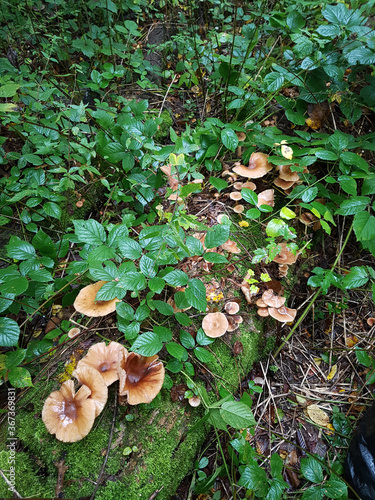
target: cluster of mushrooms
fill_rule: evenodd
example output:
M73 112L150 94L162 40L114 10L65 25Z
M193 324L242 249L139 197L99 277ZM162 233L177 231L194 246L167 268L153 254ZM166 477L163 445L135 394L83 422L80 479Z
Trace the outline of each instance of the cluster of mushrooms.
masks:
M293 322L296 316L297 310L285 307L286 298L278 295L274 293L273 289L268 289L263 293L261 298L256 301L256 305L258 306L257 314L262 317L270 316L278 321L283 322Z
M163 364L156 355L147 357L126 350L124 346L116 342L111 342L107 345L103 342L93 345L79 362L73 376L81 386L76 393L73 379L63 383L59 391L52 392L46 400L42 412L42 419L49 433L54 434L58 440L66 442L75 442L84 438L92 428L95 419L101 412L106 404L108 396L108 386L119 379L119 396L127 396L128 405L137 405L141 403L150 403L161 390L164 380L165 372ZM106 301L95 301L96 294L106 281L100 281L82 289L77 296L74 306L77 311L92 317L103 316L115 311L117 299Z
M243 322L243 317L237 314L240 308L239 303L232 301L226 303L224 308L227 314L220 312L216 312L208 313L204 318L202 322L202 328L205 333L208 337L215 338L221 337L227 332L231 332L237 329L239 325Z

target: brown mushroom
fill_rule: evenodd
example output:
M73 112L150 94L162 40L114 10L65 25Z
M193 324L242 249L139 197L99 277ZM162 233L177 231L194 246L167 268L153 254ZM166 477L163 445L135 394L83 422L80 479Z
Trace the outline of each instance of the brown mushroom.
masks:
M262 205L268 205L272 207L274 206L274 189L269 189L259 193L258 197L258 201L257 205L258 207Z
M281 322L290 322L294 321L295 318L297 313L297 310L288 308L288 307L283 306L279 308L270 308L268 309L269 313L270 316L277 320Z
M201 401L200 397L194 396L188 399L188 401L190 406L194 407L198 407L200 405Z
M233 211L238 214L243 213L243 212L245 208L243 205L240 204L238 205L234 207L233 206Z
M242 196L240 192L238 191L233 191L235 192L231 192L229 196L232 200L237 201L241 200L242 198Z
M234 315L239 311L240 307L238 303L236 302L227 302L224 308L227 314Z
M256 302L256 305L261 308L263 308L267 307L267 305L262 299L261 297L260 300L259 298Z
M246 134L243 132L238 132L237 130L236 134L239 141L240 142L242 142L246 140Z
M85 365L81 364L79 368L78 368L73 372L73 376L78 380L80 384L89 388L91 392L90 399L94 400L96 412L95 416L99 415L103 409L107 401L108 395L108 389L105 381L100 372L89 365Z
M228 328L228 321L225 315L219 311L215 313L210 313L205 316L202 322L202 328L207 336L212 338L216 338L224 335Z
M371 328L375 323L375 318L371 317L369 318L368 318L366 322L367 322L367 323Z
M120 299L116 298L107 301L103 300L96 300L96 296L100 288L108 281L100 281L82 288L77 296L73 305L77 312L90 317L99 317L107 315L115 311L116 309L116 303L121 301Z
M279 264L279 276L282 277L286 277L288 273L288 268L289 268L287 264Z
M243 182L242 189L249 189L255 191L256 187L256 186L253 182L249 181L248 181L244 183Z
M142 403L150 403L157 395L161 390L164 380L165 372L163 364L159 359L157 355L146 357L133 352L129 353L120 350L118 361L119 393L121 396L126 395L127 399L129 405L136 405Z
M233 168L233 171L239 175L249 178L258 178L262 177L268 173L273 167L268 161L268 156L263 153L252 153L250 158L248 168L243 165L239 164Z
M263 293L262 298L263 302L268 306L274 308L279 308L285 304L286 299L285 297L281 297L275 294L272 289L268 289L270 290L267 290Z
M243 185L243 183L242 182L238 182L238 181L234 183L233 186L235 189L240 190L242 189Z
M285 181L279 177L274 180L274 184L278 187L284 190L290 189L296 183L293 181Z
M228 327L227 332L231 332L236 330L243 321L243 320L242 316L238 315L234 315L230 316L231 315L227 316L228 323Z
M230 253L237 254L241 253L241 250L240 250L235 242L231 240L227 240L227 242L221 245L221 248L224 250L229 252Z
M269 314L268 308L262 308L264 307L257 309L257 314L262 317L266 317L270 315Z
M296 255L295 255L291 252L287 246L287 243L283 242L278 245L282 246L280 251L273 260L275 262L279 264L285 264L289 265L295 263L298 257L298 251Z
M74 328L70 329L68 333L68 337L72 339L79 335L81 331L79 328Z
M298 174L298 172L292 172L291 169L290 165L280 165L276 167L279 172L279 178L285 181L291 181L295 182L300 180L300 178Z
M77 366L77 370L82 366L91 366L100 372L107 386L118 380L117 366L118 360L118 352L127 352L124 346L116 342L111 342L108 346L103 342L93 345L89 350L85 357L80 360Z
M95 419L96 408L94 400L90 398L91 390L86 386L81 386L79 390L75 393L73 380L69 380L63 383L59 391L52 392L45 402L42 411L42 419L50 434L55 434L58 440L66 442L75 442L81 440L88 434L92 427Z

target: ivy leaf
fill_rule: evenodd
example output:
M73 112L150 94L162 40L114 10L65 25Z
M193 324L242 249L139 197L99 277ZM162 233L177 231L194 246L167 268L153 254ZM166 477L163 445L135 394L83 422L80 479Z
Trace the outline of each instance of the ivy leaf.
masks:
M6 347L17 346L20 333L20 329L16 321L9 318L4 317L0 317L0 346Z
M87 243L91 245L101 245L106 240L106 236L105 231L103 227L100 223L93 219L86 220L88 221L80 220L72 220L75 228L75 233L81 242Z
M156 354L161 350L163 346L163 342L162 342L157 334L152 332L147 332L138 336L138 337L132 345L132 350L143 356L152 356Z
M235 134L234 130L230 129L223 129L221 132L221 139L224 146L231 151L234 152L238 145L239 140L238 139L237 135Z

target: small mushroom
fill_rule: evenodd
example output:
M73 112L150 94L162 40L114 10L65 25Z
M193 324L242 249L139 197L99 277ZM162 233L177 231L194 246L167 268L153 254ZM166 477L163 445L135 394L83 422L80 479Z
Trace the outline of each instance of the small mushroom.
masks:
M238 181L234 183L233 186L235 189L240 190L243 188L243 183Z
M240 250L235 242L231 240L227 240L227 242L221 245L221 248L226 251L233 254L237 254L241 253L241 250Z
M228 327L227 332L231 332L237 329L242 322L243 322L243 318L239 315L234 315L232 316L227 316L228 323Z
M195 396L194 396L190 398L189 399L189 405L193 407L198 407L200 405L201 401L199 397Z
M366 322L367 322L367 323L371 328L375 323L375 318L371 317L369 318L368 318Z
M300 180L300 178L298 174L298 172L292 172L291 169L290 165L280 165L276 167L279 172L279 178L285 181L291 181L295 182Z
M227 314L234 315L239 311L240 307L238 303L236 302L227 302L224 308Z
M273 260L275 262L279 264L285 264L289 265L295 263L298 257L298 253L295 255L291 252L287 246L287 243L284 242L279 244L281 246L281 250L280 251Z
M282 179L279 178L281 177L279 177L274 180L274 184L278 187L284 190L290 189L296 183L293 181L286 181Z
M77 312L90 317L99 317L107 315L115 311L117 302L121 302L121 300L116 298L107 301L103 300L96 300L96 296L100 288L108 281L99 281L95 283L82 288L77 296L73 305Z
M96 412L95 416L99 415L103 409L107 401L108 395L108 389L105 381L100 372L88 365L87 366L80 364L82 365L73 372L73 376L78 380L80 384L89 388L91 392L90 399L94 400Z
M268 205L272 207L274 206L274 191L273 189L269 189L259 193L258 197L258 201L257 205L258 207L262 205Z
M248 181L244 183L243 182L242 189L249 189L255 191L256 189L256 185L252 182L250 181Z
M252 153L250 158L248 167L243 165L239 164L233 168L233 171L239 175L249 178L258 178L262 177L268 173L273 167L268 161L268 157L266 154L258 152L260 153Z
M238 205L234 207L233 206L233 211L238 214L243 213L243 212L245 208L243 205L240 204Z
M288 268L290 267L286 264L279 264L279 276L282 277L286 277L288 273Z
M80 360L77 366L77 370L82 366L90 366L100 372L107 386L118 380L117 366L118 360L118 352L127 352L124 346L116 342L111 342L108 346L103 342L94 345L89 349L85 357Z
M270 290L267 290L263 293L262 298L263 302L268 306L274 308L279 308L285 304L286 299L285 297L281 297L275 294L274 293L272 289L268 289Z
M242 142L246 140L246 134L243 132L238 132L237 130L236 134L239 141L240 142Z
M68 333L68 337L72 339L79 335L81 330L78 328L74 328L70 329Z
M261 297L260 300L259 298L256 302L256 305L261 308L263 308L267 307L267 305L262 299Z
M163 363L159 359L157 355L146 357L133 352L129 353L120 350L118 361L119 394L127 396L128 405L136 405L142 403L150 403L157 395L161 390L164 380L165 372Z
M268 309L269 313L270 316L277 320L281 322L290 322L294 321L295 317L296 317L297 311L296 309L291 309L284 306L283 306L279 308L272 308L272 307Z
M47 429L50 434L55 434L58 440L66 442L75 442L81 440L88 434L92 427L95 419L96 412L96 408L94 400L90 398L91 390L86 386L81 386L79 390L75 393L73 380L69 380L63 383L59 391L52 392L45 402L42 411L42 419Z
M210 313L205 316L202 322L202 328L207 336L212 338L216 338L224 335L228 328L228 321L225 315L219 311L215 313Z
M269 316L269 312L268 308L262 308L264 307L257 309L257 314L262 317L266 317Z
M241 200L242 198L242 196L240 192L238 191L233 191L235 192L231 192L229 196L232 200L237 201Z

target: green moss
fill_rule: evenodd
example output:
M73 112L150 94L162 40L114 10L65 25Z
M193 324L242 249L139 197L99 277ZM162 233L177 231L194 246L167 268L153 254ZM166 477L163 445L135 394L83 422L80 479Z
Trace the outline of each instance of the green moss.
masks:
M155 139L156 141L160 141L165 138L169 136L169 132L170 128L173 124L173 119L171 114L169 110L168 109L164 109L160 115L163 120L163 121L159 126L158 130L155 135ZM158 116L158 110L152 110L150 111L151 115Z

